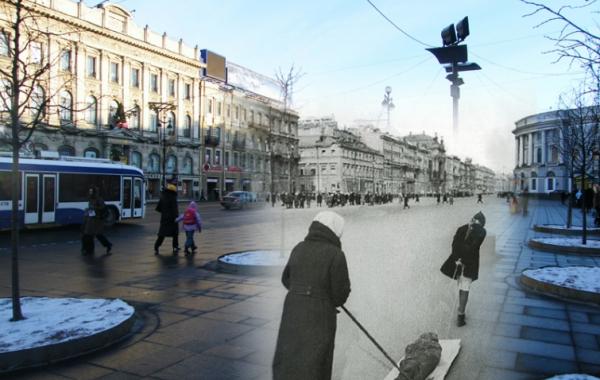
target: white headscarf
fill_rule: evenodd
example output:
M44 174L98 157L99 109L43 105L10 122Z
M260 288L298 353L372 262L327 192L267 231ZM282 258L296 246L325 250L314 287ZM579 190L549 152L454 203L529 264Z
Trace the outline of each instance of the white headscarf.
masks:
M329 228L334 234L341 238L345 222L343 218L338 214L332 211L322 211L317 214L313 220L322 224Z

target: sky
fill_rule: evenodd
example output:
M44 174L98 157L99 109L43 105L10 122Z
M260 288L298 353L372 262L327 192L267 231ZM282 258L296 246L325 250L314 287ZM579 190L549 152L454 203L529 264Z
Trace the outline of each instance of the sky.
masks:
M559 95L570 90L583 78L582 70L565 62L555 63L556 55L547 52L554 46L545 36L556 36L562 25L556 22L535 27L547 18L544 14L523 17L534 9L518 0L488 0L424 1L370 0L373 4L399 27L420 42L407 37L387 21L365 0L219 0L116 0L112 2L133 11L134 22L177 40L181 37L187 45L213 50L230 61L271 77L280 69L287 71L292 65L303 74L294 88L293 105L302 118L333 116L341 126L353 126L356 120L365 120L397 136L423 132L443 137L449 154L471 159L496 171L511 171L515 163L513 128L517 120L532 114L556 109ZM452 130L452 101L444 70L424 45L441 46L440 29L469 16L470 35L466 40L470 61L478 63L483 70L460 73L464 80L459 103L459 133L455 136ZM588 10L569 13L582 25L598 33L599 17ZM381 104L387 86L391 86L394 106L388 129L387 114ZM546 4L556 7L571 0L549 0Z

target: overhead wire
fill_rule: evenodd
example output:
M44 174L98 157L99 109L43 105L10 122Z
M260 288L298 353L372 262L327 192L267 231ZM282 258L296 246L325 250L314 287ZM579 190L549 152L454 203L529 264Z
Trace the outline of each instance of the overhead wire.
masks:
M369 0L366 0L375 10L391 24L398 30L407 37L416 42L424 46L429 47L435 47L431 45L426 43L425 43L414 37L405 31L397 25L390 19Z

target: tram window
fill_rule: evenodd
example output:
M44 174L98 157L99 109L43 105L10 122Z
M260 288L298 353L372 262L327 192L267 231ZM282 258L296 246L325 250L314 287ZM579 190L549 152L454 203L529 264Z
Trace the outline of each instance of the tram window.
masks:
M10 201L12 198L11 185L12 173L8 172L0 172L0 200L5 201ZM21 187L22 179L22 173L19 173L19 200L23 199L22 198L22 185Z
M60 174L59 202L84 202L88 200L89 196L89 188L94 185L98 187L100 195L105 201L120 201L120 176L112 175L78 174Z

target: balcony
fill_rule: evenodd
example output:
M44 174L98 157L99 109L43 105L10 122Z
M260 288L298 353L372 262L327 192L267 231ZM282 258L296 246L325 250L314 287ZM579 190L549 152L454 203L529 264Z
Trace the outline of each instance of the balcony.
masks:
M218 146L220 143L220 138L217 136L209 134L208 133L205 137L205 145L210 146Z
M247 139L236 136L233 140L232 147L236 150L245 150L246 146L246 140Z

